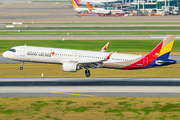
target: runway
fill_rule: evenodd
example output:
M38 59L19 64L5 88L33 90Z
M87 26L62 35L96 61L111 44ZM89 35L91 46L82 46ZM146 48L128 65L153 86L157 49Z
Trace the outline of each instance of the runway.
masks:
M7 59L2 56L0 56L0 63L22 63L19 61L15 61ZM170 56L171 59L176 60L177 63L180 63L180 56Z
M123 97L131 96L138 97L142 96L145 97L157 96L160 97L180 97L180 78L0 78L0 97L40 97L57 96L61 97L70 96L75 96L94 97L100 96L102 97L107 96L116 97L114 96Z
M0 35L0 40L161 40L166 37L168 36L166 35ZM180 40L180 35L176 35L176 40Z
M56 29L51 28L37 29L30 28L24 29L19 29L15 28L17 29L0 29L0 31L19 31L17 30L24 31L180 31L180 29L165 29L167 28L158 29L154 28L156 29L135 29L133 28L129 29L123 28L125 29L121 28L123 29L120 28L116 29L117 28L113 29L114 28L110 29L106 28L102 29L97 28L97 29L92 28L91 30L91 28L87 29L86 28L84 29L77 29L79 28L75 29L65 29L67 28L63 29L64 28L60 29L58 29L54 28Z
M30 24L24 24L26 23L18 24L12 24L0 23L0 27L3 27L4 28L8 26L11 26L16 28L21 27L29 28L30 26L31 28L38 27L43 27L41 28L46 27L133 27L131 28L136 27L179 27L180 25L180 24L161 24L163 23L155 24L130 24L132 23L126 24L128 22L125 22L125 24L121 23L122 24L117 24L111 23L111 22L107 24L108 23L102 23L104 22L99 23L95 24L97 23L90 23L90 25L87 21L87 23L75 24L77 23L71 24L64 23L60 24L57 23L56 25L55 23L53 24L49 23L51 24L42 24L44 23L40 24L41 23L37 24L39 23L32 24L34 23Z

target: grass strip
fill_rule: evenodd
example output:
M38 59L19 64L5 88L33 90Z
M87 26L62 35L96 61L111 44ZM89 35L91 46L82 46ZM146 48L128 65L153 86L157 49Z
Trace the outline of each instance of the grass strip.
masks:
M23 31L19 32L15 31L0 31L0 35L67 35L68 32L70 36L71 35L180 35L180 31L147 31L149 32L145 31Z
M136 27L137 26L133 27L135 26L128 27L130 26L124 27L110 27L112 26L106 27L87 27L89 26L85 27L45 27L41 26L43 27L16 27L12 28L0 27L2 29L180 29L180 26L151 26L153 27L149 26L142 26L138 27L140 26Z
M22 70L19 69L21 65L20 63L16 63L2 64L1 62L0 67L0 76L3 78L22 77L41 77L42 72L44 75L44 77L70 77L77 78L79 77L84 78L85 76L84 71L86 70L80 70L76 72L63 72L62 67L62 65L52 64L32 63L25 63L24 65L24 69ZM160 67L147 69L131 70L110 69L101 68L95 69L90 69L91 73L91 77L165 77L163 78L170 77L180 77L180 65L179 63L171 65L162 67Z
M62 120L66 119L81 120L87 119L100 120L112 119L113 120L120 120L118 119L125 120L133 119L140 120L176 120L180 119L180 98L176 97L8 97L2 98L1 96L0 101L1 101L0 106L0 117L2 118L18 120L22 119L24 120L41 119Z
M73 22L65 23L53 23L55 22L47 23L23 23L26 24L180 24L180 22L167 22L169 21L165 22L129 22L131 21L127 22L82 22L80 23L76 22L78 23L71 21ZM8 23L11 24L13 23Z
M0 52L3 52L9 50L11 47L24 45L31 46L49 47L56 48L74 49L85 50L97 51L101 50L104 45L108 42L110 42L110 44L107 49L106 51L109 52L113 51L122 52L149 52L153 50L161 41L162 40L109 40L111 41L105 40L68 40L64 41L54 40L0 40ZM180 41L178 40L176 40L172 49L172 52L180 52L179 45L180 47Z

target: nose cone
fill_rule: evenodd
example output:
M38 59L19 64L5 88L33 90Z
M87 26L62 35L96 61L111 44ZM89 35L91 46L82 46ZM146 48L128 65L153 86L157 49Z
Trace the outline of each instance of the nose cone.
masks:
M5 58L7 57L7 53L5 51L3 54L4 59Z

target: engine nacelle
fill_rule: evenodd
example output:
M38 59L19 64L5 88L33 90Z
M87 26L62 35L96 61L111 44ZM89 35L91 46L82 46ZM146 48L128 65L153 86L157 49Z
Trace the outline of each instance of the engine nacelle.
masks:
M64 62L63 65L63 71L70 72L75 72L80 69L79 65L75 63L71 62Z

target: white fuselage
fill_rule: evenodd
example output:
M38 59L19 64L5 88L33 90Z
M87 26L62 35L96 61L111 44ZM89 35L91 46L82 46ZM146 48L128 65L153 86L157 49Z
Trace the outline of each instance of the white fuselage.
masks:
M104 3L112 2L110 3L115 2L117 2L119 0L80 0L82 1L78 2L78 5L82 5L86 6L87 4L88 1L91 5L98 6L102 6L107 5Z
M125 12L122 10L104 10L106 9L102 10L104 9L100 10L102 9L99 9L95 10L91 10L92 13L101 14L109 14L107 13L112 14L120 14L120 13L124 14Z
M79 63L81 62L92 61L96 61L103 60L111 53L107 52L101 52L91 51L79 50L67 49L51 48L41 47L23 46L18 46L11 48L16 50L16 52L7 51L3 53L3 56L6 58L14 60L21 61L44 63L49 63L62 64L67 61ZM137 61L143 57L144 56L138 55L125 54L113 53L111 57L108 61L104 61L102 66L100 67L113 68L117 68L119 69L127 66Z
M79 2L98 2L96 3L105 2L115 2L119 0L82 0Z
M74 8L75 11L80 12L86 11L89 12L88 8Z

